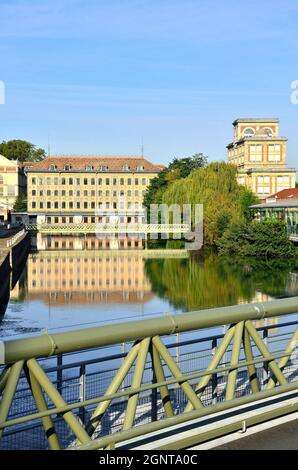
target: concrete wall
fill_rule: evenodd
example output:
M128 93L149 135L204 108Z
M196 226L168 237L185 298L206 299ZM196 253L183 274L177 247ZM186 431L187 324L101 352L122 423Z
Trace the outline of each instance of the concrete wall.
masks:
M0 254L0 318L4 314L9 300L10 286L10 274L11 270L10 263L10 256L8 251Z

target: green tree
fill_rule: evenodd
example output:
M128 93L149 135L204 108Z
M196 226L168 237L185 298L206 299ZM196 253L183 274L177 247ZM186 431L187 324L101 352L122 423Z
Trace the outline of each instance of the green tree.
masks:
M20 162L30 161L34 162L35 161L39 161L46 156L44 149L38 148L33 144L29 142L22 140L12 140L8 141L3 141L0 144L0 154L7 158L11 160L17 160Z
M168 167L161 171L158 176L152 179L144 197L144 204L147 209L149 209L151 204L158 204L162 202L163 193L169 185L178 180L182 178L186 178L192 171L196 169L205 167L207 163L207 157L201 153L193 155L192 157L186 157L181 159L175 158L173 160Z
M220 239L217 244L220 254L226 256L249 257L272 258L287 258L297 256L297 250L292 242L288 238L286 225L283 221L275 219L268 219L261 221L244 222L236 224L231 224Z
M18 212L22 212L27 210L27 204L26 197L22 194L21 194L17 196L13 207L14 211Z
M191 204L194 210L196 204L202 204L204 211L204 242L209 245L214 246L221 237L230 224L246 220L247 202L253 200L253 194L237 183L237 169L234 165L223 162L213 162L205 167L192 171L188 177L177 180L170 184L162 194L162 202L169 205L174 204Z

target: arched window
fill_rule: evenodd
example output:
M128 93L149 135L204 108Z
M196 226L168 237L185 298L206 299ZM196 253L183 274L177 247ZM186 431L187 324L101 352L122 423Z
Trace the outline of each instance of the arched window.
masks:
M123 167L123 171L129 171L130 169L128 164L125 164Z
M267 127L268 128L264 128L264 134L269 137L272 137L273 136L273 132L271 128Z
M50 164L49 166L49 170L52 171L56 170L57 168L58 167L54 164Z
M247 137L253 137L255 135L255 131L251 128L246 128L244 131L244 136Z
M69 171L71 169L71 165L69 164L65 164L64 166L64 170L67 171Z
M87 172L88 171L93 170L93 165L91 164L87 164L86 167Z
M138 165L137 167L137 171L144 171L144 166L142 165Z

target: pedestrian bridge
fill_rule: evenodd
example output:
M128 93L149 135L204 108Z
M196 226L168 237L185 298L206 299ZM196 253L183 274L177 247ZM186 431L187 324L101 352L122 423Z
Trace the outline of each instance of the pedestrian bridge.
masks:
M78 224L72 223L74 224L27 224L25 227L27 231L34 231L51 234L56 233L62 233L69 234L80 233L85 234L89 233L96 234L164 234L162 233L171 234L182 234L190 232L191 229L189 224L157 224L135 223L110 223L106 224L100 223L96 224L82 223Z
M297 365L298 317L298 297L261 303L247 304L172 315L168 314L150 319L76 330L53 332L46 331L41 335L1 341L0 350L1 375L0 380L0 449L6 449L157 449L183 449L192 447L235 431L245 429L281 416L290 416L298 410L298 369Z

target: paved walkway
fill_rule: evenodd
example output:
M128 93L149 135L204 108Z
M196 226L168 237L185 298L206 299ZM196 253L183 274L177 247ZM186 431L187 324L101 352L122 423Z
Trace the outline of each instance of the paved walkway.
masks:
M298 450L298 419L267 430L259 432L253 435L248 436L215 448L215 450Z

